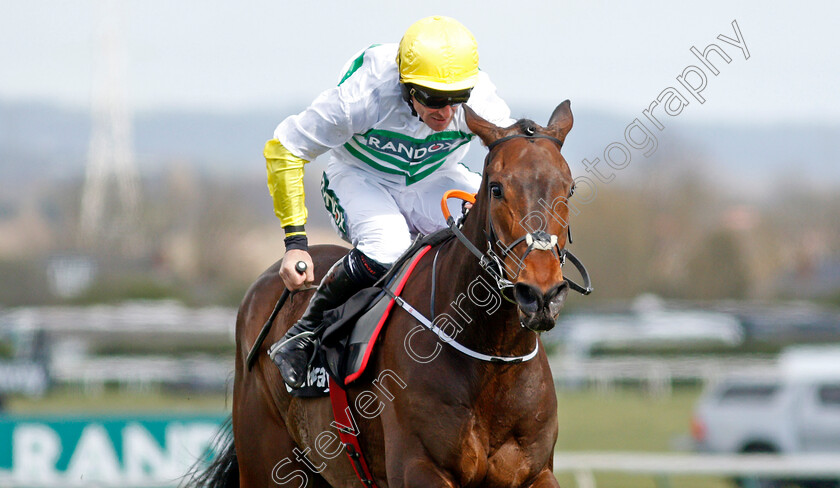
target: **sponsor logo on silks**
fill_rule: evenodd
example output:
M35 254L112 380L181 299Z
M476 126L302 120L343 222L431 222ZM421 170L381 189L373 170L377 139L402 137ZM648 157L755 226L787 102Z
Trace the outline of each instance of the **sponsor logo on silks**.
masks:
M327 210L333 219L341 235L345 240L349 239L347 232L345 216L345 212L343 208L339 203L338 197L336 195L329 187L329 181L325 172L322 177L321 188L321 193Z
M426 177L443 164L448 155L471 140L474 135L459 131L448 131L436 133L424 139L417 139L389 131L372 129L365 133L355 135L343 146L355 157L378 170L392 174L405 175L407 186Z
M424 160L426 156L441 152L448 153L461 145L464 141L460 139L445 141L424 141L420 143L413 143L407 142L403 139L380 134L367 134L366 145L383 153L398 157L402 157L412 164L416 164Z

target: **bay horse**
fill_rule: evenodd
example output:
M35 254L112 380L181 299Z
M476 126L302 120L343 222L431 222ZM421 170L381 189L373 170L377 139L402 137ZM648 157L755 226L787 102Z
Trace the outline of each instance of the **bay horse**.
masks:
M481 188L460 227L461 238L447 240L420 258L401 295L403 299L449 332L446 341L424 328L405 310L394 307L373 354L367 382L356 381L346 388L361 444L377 487L558 487L551 464L558 431L557 404L552 376L538 333L552 329L571 286L563 273L573 179L560 149L574 122L568 99L554 110L546 128L524 119L507 128L496 127L464 106L468 126L488 148ZM248 370L245 358L283 289L277 262L263 273L247 292L238 312L236 332L236 365L233 396L232 437L202 480L209 486L265 487L269 486L352 487L361 485L332 427L333 415L329 398L293 398L263 347L252 370ZM273 344L301 316L312 292L299 292L278 312L274 329L263 344ZM337 246L312 246L317 281L348 249ZM454 349L456 345L494 360L480 360Z

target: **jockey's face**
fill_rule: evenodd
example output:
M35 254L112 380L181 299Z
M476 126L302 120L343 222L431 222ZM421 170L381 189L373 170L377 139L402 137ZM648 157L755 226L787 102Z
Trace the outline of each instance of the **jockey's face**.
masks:
M447 105L441 108L430 108L425 106L412 96L412 104L416 112L423 122L433 130L437 132L445 130L452 120L457 109L458 105Z

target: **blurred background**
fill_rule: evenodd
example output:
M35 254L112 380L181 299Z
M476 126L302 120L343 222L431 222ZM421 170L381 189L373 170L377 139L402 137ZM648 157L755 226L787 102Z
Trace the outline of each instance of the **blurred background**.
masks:
M0 406L0 485L65 486L95 482L115 486L169 486L205 448L217 425L229 414L235 310L250 282L283 254L282 234L266 187L262 146L282 119L305 108L320 92L338 81L344 64L370 43L397 42L410 23L430 14L452 15L472 30L479 42L482 66L517 116L545 123L556 104L570 98L576 122L563 151L578 182L571 248L590 270L596 291L590 297L572 296L556 328L545 336L558 389L560 420L559 455L574 465L557 465L563 486L618 486L728 486L734 478L757 481L735 468L702 474L659 468L632 474L591 467L602 461L615 468L622 459L576 458L572 454L776 451L783 453L840 451L840 361L829 347L840 340L840 120L837 6L828 1L770 7L764 2L711 1L698 5L664 2L426 2L410 5L374 1L324 6L301 2L137 1L84 0L65 2L0 0ZM715 400L743 398L752 413L771 405L776 416L761 419L751 438L716 439L717 418L738 415L737 400L716 414ZM317 191L324 164L316 159L306 169L310 243L337 243ZM814 398L808 414L785 399L789 383L797 398ZM790 422L796 434L763 433L777 418ZM485 150L474 142L467 165L479 171ZM823 414L825 423L803 427L798 419ZM761 379L731 384L732 375Z

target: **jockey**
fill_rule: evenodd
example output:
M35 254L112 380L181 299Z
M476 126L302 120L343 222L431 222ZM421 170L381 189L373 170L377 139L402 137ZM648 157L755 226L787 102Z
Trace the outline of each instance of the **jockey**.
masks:
M307 218L303 184L304 164L325 153L328 159L321 185L321 192L337 233L354 247L326 273L301 319L268 351L286 383L295 389L303 385L307 366L314 354L315 337L325 311L337 307L361 289L372 285L411 244L412 234L429 234L446 226L439 204L444 192L453 188L476 193L482 178L459 163L465 155L473 135L466 124L462 104L466 103L482 117L503 127L513 123L508 106L499 97L486 73L479 71L477 43L472 34L456 20L441 16L424 18L409 27L399 44L374 45L364 50L346 65L338 85L321 93L306 110L281 122L264 148L268 181L275 211L285 231L285 253L279 273L287 289L296 290L315 279L304 226ZM308 267L303 275L294 266L302 260Z

